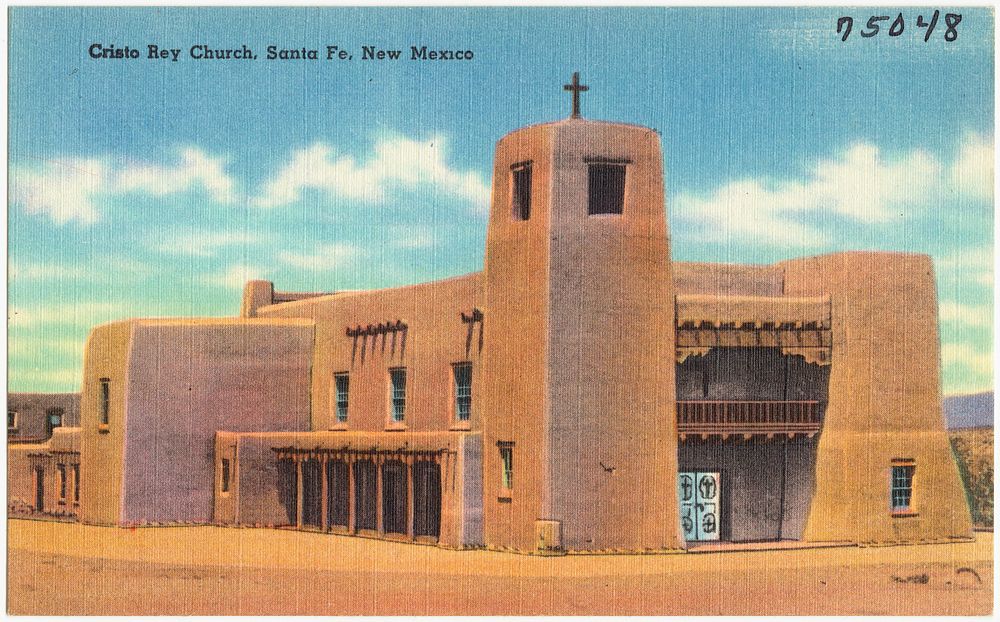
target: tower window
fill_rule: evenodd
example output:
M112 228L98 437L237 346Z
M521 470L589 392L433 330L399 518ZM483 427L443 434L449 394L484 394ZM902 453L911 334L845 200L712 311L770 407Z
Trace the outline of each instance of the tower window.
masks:
M588 166L588 186L589 190L588 215L609 214L622 214L623 210L625 181L625 163L590 162Z
M348 373L338 373L334 375L336 396L335 397L336 419L337 423L346 423L348 419L349 393L349 377Z
M7 425L8 431L16 431L18 427L18 413L10 409L7 414Z
M405 417L406 397L406 368L396 368L390 370L391 390L391 404L392 420L395 422L403 422Z
M109 425L110 398L110 379L106 378L102 378L100 381L100 423L103 425Z
M893 464L892 469L891 492L891 504L892 512L896 514L908 514L912 512L913 477L915 469L915 464L910 461L900 464Z
M455 410L455 416L458 421L467 421L470 419L472 398L472 366L468 363L461 363L453 366Z
M501 462L501 486L504 491L510 491L513 487L513 453L514 443L507 441L500 441L498 444Z
M528 220L530 216L531 190L531 162L515 164L512 168L512 218L515 220Z
M225 493L229 492L230 486L230 479L231 475L230 466L230 460L224 457L221 461L221 492Z

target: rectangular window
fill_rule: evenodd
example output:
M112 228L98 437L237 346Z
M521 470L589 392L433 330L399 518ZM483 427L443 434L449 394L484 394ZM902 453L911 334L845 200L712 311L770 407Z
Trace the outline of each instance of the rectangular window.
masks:
M512 219L524 221L530 219L531 187L531 162L515 164L512 168Z
M500 441L498 445L501 461L501 485L504 491L510 491L513 487L513 451L514 443Z
M892 466L891 497L891 505L893 513L908 513L912 511L911 505L913 485L913 477L915 469L915 464L911 463L897 464Z
M48 419L48 424L50 428L54 428L61 427L63 422L63 409L53 409L47 413Z
M221 461L221 492L225 493L229 492L230 486L230 460L224 457Z
M469 421L471 414L472 392L472 366L468 363L461 363L453 366L454 391L455 406L454 404L456 421Z
M110 398L110 379L102 378L100 381L100 423L103 425L109 425Z
M395 422L403 422L405 417L406 397L406 368L396 368L390 370L391 390L391 404L392 420Z
M349 395L349 373L338 373L334 375L335 385L335 403L336 419L337 423L346 423L348 419Z
M59 489L59 499L60 503L65 503L67 491L67 473L66 466L62 464L57 465Z
M8 421L7 425L8 431L13 431L17 429L18 422L17 411L8 411Z
M73 464L74 488L74 502L79 504L80 498L80 464Z
M588 187L589 191L588 210L588 215L609 214L621 214L623 210L625 181L625 164L617 163L588 163Z

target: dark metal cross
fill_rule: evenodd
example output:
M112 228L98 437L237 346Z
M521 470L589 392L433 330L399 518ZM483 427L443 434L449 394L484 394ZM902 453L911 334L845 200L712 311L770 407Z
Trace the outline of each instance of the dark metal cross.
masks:
M564 90L571 91L573 96L572 105L573 105L571 118L580 118L580 93L589 90L588 86L579 84L579 73L574 71L571 84L564 85Z

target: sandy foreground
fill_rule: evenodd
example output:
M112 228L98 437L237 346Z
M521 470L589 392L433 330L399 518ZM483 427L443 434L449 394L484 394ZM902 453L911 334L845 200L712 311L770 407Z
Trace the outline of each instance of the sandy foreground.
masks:
M869 548L852 547L697 554L538 557L486 551L456 551L375 540L283 530L189 527L121 529L27 520L8 520L8 612L12 614L174 614L401 614L620 614L893 614L982 615L992 613L993 533L979 533L972 543Z

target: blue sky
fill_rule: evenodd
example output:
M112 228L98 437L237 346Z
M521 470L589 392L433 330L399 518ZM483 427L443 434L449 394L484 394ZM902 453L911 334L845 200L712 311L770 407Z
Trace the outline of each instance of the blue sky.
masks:
M983 391L992 387L993 197L993 17L990 9L963 9L956 42L944 42L944 16L927 43L915 20L932 9L906 9L902 36L858 37L869 15L899 13L869 9L474 9L14 8L10 18L9 89L9 390L54 391L78 389L84 338L93 324L128 316L232 315L237 313L243 281L266 277L285 291L324 291L399 285L481 270L494 143L516 127L568 116L569 102L561 87L576 69L591 90L583 95L583 116L651 126L661 133L665 157L667 206L675 260L766 263L797 256L852 249L916 251L933 255L939 282L944 393ZM474 61L361 61L363 45L408 51L411 45L474 50ZM353 61L266 61L266 46L323 50L334 44L355 54ZM255 50L255 61L192 61L187 50L194 45ZM139 47L138 60L90 59L90 44ZM145 59L148 44L182 49L179 62ZM846 43L834 31L839 16L855 16L855 30Z

